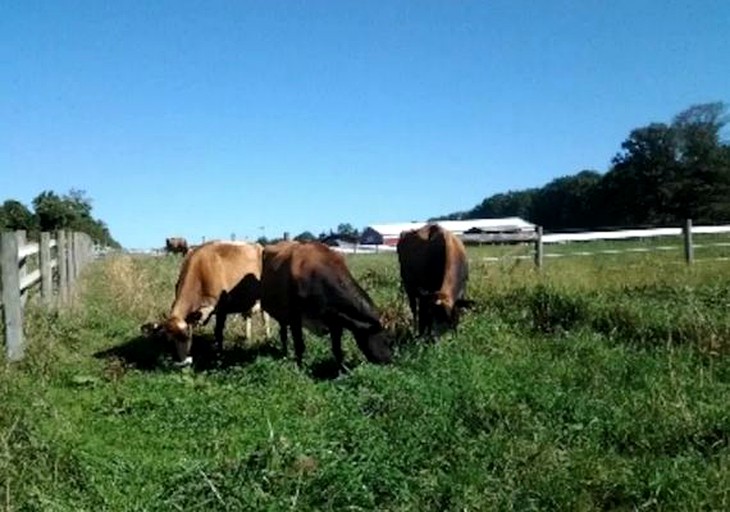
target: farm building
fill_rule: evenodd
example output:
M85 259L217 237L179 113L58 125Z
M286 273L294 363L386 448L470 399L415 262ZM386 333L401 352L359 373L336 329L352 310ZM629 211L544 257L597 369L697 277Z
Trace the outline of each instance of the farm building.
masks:
M457 235L466 243L484 243L491 242L529 240L533 239L536 226L518 217L436 221L439 225ZM427 222L412 222L408 223L380 224L371 225L364 229L360 240L361 244L396 245L401 232L422 227Z

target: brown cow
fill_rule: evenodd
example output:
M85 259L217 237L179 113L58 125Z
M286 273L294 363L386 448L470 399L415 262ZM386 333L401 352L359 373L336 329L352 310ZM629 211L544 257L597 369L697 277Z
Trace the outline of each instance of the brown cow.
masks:
M165 243L165 248L168 253L179 253L184 255L188 253L189 249L188 243L185 238L179 237L174 237L170 238L166 238Z
M409 300L409 305L420 336L426 332L430 334L435 325L437 333L443 331L444 327L450 327L455 330L458 324L461 310L472 305L473 301L464 298L466 285L468 278L468 263L464 246L460 239L447 230L436 224L428 224L422 228L401 233L397 246L402 283Z
M344 257L319 242L299 242L285 241L264 247L261 287L261 305L280 325L280 333L283 351L287 353L287 328L291 328L297 364L301 367L304 348L302 327L320 335L330 333L333 355L340 369L343 358L341 339L344 329L351 330L359 348L371 363L388 363L391 359L391 352L375 306L369 296L356 282L346 266Z
M192 338L192 328L197 325L205 325L213 314L217 315L214 332L217 350L222 349L223 333L227 314L240 313L247 317L247 336L250 336L250 314L259 309L261 268L263 247L258 244L250 244L238 242L213 241L201 245L186 255L181 267L175 291L175 298L168 316L164 323L145 324L142 331L149 333L164 333L168 339L174 340L179 360L184 364L193 363L190 354ZM270 331L268 316L264 314L264 319L267 337Z

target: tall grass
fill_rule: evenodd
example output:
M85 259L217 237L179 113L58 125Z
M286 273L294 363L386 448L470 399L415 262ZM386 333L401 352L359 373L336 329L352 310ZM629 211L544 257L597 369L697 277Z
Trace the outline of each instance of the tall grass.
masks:
M382 368L365 364L350 337L345 340L346 361L352 371L333 380L328 340L307 334L304 371L280 355L275 340L245 340L241 321L227 327L225 352L219 359L208 356L212 326L202 328L195 340L204 363L191 373L171 369L165 348L139 336L139 326L164 314L172 300L179 259L116 257L94 264L85 276L76 307L59 313L28 306L29 357L21 365L0 369L0 501L7 510L517 510L692 509L727 510L730 506L730 410L726 405L730 385L729 342L730 268L723 261L686 268L661 253L555 259L539 274L530 263L482 263L476 250L468 292L479 303L457 330L433 345L409 337L410 314L399 287L394 255L352 256L350 268L381 309L384 323L398 336L396 363Z

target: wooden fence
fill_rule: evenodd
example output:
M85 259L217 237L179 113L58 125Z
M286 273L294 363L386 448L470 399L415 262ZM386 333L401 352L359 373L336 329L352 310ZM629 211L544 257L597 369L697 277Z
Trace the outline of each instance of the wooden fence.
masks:
M2 290L0 306L3 310L6 357L8 361L17 361L23 358L25 351L23 327L23 309L32 290L40 283L40 299L48 307L62 307L70 302L74 284L83 267L90 262L93 256L93 245L90 237L84 233L64 231L57 231L54 239L51 233L45 232L40 233L40 242L27 242L25 231L2 232L0 240L0 263L2 279Z

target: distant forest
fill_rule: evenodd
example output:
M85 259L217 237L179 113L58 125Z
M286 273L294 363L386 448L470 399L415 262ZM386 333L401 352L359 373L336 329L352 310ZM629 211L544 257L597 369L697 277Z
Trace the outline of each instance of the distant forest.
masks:
M0 231L15 230L27 230L29 239L36 239L39 232L65 229L87 233L95 243L105 246L120 248L120 244L112 237L107 226L103 221L93 218L91 214L92 208L91 199L87 197L84 191L72 189L68 194L61 196L51 191L44 191L32 200L33 211L19 201L12 199L5 200L0 209Z
M610 169L604 174L591 170L584 170L574 175L560 177L541 187L496 194L486 198L471 210L444 215L430 220L459 220L463 219L517 216L550 230L588 229L606 227L679 225L684 219L691 218L697 225L730 222L730 144L722 138L722 131L728 121L725 103L717 102L693 106L675 116L671 123L654 123L632 130L613 159Z

